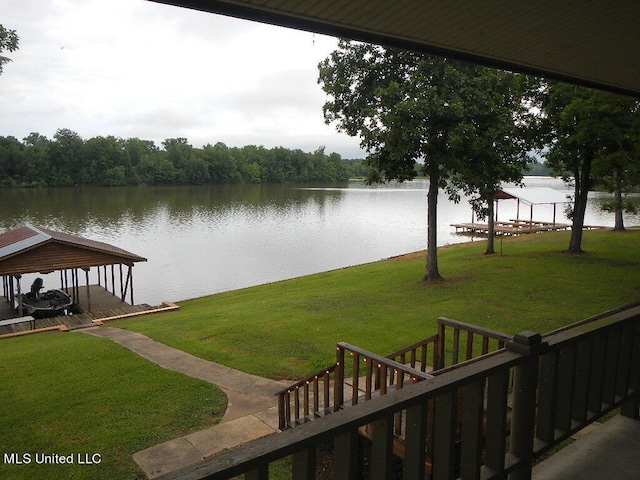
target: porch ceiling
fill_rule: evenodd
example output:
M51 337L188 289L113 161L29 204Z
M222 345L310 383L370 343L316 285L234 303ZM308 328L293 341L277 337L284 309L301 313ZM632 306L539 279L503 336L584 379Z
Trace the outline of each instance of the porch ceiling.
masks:
M640 97L640 2L633 0L594 1L590 0L541 0L537 2L515 2L511 0L487 0L480 2L456 2L428 0L342 0L322 1L300 0L150 0L158 2L326 34L453 57L478 63L619 92Z

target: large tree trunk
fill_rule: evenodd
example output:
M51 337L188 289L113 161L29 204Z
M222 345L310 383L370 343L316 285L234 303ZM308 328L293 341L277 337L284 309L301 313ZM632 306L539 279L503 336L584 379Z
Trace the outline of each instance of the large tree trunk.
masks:
M623 204L622 191L620 186L616 184L616 188L614 192L615 216L615 220L614 231L625 231L623 216ZM613 173L617 178L617 171Z
M495 223L494 218L495 214L494 201L495 203L494 197L487 199L488 211L487 217L488 227L488 232L487 245L485 255L491 254L495 254Z
M427 256L426 271L422 281L430 281L442 279L438 269L437 246L437 204L439 189L439 176L437 164L436 167L429 170L429 187L427 197L427 221L428 225L427 248Z
M581 245L588 194L590 182L591 159L589 155L583 162L582 171L575 172L575 190L574 207L572 223L572 230L568 253L582 253Z

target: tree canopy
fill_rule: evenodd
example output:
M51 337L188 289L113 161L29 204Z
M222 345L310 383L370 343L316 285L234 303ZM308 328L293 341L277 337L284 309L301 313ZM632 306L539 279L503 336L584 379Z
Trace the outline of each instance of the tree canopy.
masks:
M195 149L186 138L171 138L164 141L161 149L152 141L136 138L96 137L85 140L71 129L59 129L51 140L38 133L32 133L21 142L13 137L0 137L0 187L71 186L82 185L117 186L123 185L265 183L298 183L347 181L351 175L351 166L336 153L326 154L322 146L312 153L280 147L268 149L262 146L228 147L221 142Z
M523 127L527 111L525 97L529 92L522 77L444 58L436 58L413 52L342 40L335 51L319 65L319 82L330 98L323 107L326 123L335 122L337 129L359 138L368 155L365 161L370 170L366 179L370 182L413 179L417 173L416 164L429 177L427 263L424 281L441 279L437 262L437 198L439 188L447 188L453 201L459 200L458 188L463 187L467 193L477 193L485 201L493 201L491 196L501 181L519 181L527 162L527 138Z
M11 30L7 29L2 25L0 23L0 75L3 71L4 64L12 60L4 56L4 52L11 52L16 51L19 47L19 38L15 30Z

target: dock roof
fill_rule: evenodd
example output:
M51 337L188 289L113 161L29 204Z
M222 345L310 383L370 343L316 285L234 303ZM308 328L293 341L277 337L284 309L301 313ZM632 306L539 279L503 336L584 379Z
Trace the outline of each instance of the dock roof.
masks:
M507 199L514 199L519 200L528 205L553 204L564 203L570 203L571 201L566 192L561 191L546 187L508 187L501 190L496 197L498 200Z
M55 231L44 228L28 225L0 234L0 275L22 274L39 272L44 273L64 269L81 268L85 269L96 266L119 264L132 265L136 262L143 262L147 259L112 245L78 236Z

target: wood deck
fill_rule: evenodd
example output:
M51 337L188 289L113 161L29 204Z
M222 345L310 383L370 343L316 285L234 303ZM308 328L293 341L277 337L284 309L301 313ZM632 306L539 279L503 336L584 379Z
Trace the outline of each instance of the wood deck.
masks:
M91 299L91 311L83 311L70 315L62 315L53 317L37 319L30 317L24 317L16 318L17 314L5 297L0 297L0 338L9 337L52 330L61 330L65 331L97 326L107 321L177 309L177 305L165 302L161 307L154 307L147 304L132 305L122 301L100 286L91 284L89 295ZM89 306L85 287L81 287L80 296L76 301L82 310L86 310Z

